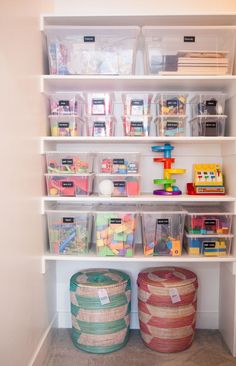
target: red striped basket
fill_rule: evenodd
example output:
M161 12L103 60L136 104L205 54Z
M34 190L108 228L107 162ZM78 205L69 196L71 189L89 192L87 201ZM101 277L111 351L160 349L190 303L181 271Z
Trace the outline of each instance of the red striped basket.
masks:
M158 268L153 268L145 270L138 275L138 298L139 318L141 335L144 342L148 347L159 352L176 352L181 351L187 348L191 345L193 340L196 320L197 288L198 288L197 276L192 272L185 269L174 267L162 267Z

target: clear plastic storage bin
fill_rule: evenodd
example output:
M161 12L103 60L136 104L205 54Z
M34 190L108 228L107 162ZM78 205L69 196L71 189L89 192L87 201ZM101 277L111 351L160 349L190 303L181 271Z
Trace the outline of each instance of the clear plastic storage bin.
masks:
M152 117L147 115L143 116L133 116L135 115L130 116L126 115L127 116L123 116L123 125L124 135L127 136L138 137L142 137L149 136L150 132L150 127L152 119Z
M116 26L106 27L99 26L87 27L79 26L77 27L48 27L45 32L47 37L49 65L50 74L58 74L62 75L69 74L122 74L127 75L135 72L136 48L137 38L141 28L134 26L128 26L120 27Z
M184 225L185 215L185 211L178 207L168 206L158 206L154 207L153 206L149 207L142 207L141 217L143 242L145 255L170 256L180 256L182 253L182 245Z
M47 172L53 174L73 174L90 173L93 169L93 165L94 155L90 153L86 153L60 152L47 152L46 155L47 168Z
M108 153L100 153L98 156L98 169L100 173L113 174L126 174L139 173L140 158L140 154L135 152L134 153L128 152L122 152L118 153L110 152L112 153L106 152Z
M65 175L59 174L45 174L46 178L47 186L47 191L49 196L81 196L88 195L92 193L94 174L88 173L86 174L69 174Z
M156 98L157 106L157 114L162 115L178 116L182 116L186 114L186 106L188 94L181 93L181 94L171 92L173 93L162 93L158 94Z
M193 118L198 116L201 115L224 115L226 95L220 93L216 94L212 93L207 93L205 94L200 94L196 95L191 99L190 103L191 109L191 113Z
M221 207L196 207L190 208L190 206L187 210L185 225L186 230L189 234L200 235L210 235L215 234L219 235L226 234L230 234L231 230L233 214L229 212L225 212Z
M82 97L78 94L70 93L54 93L49 96L50 108L50 113L53 115L77 115L81 117L82 116L84 101Z
M223 115L225 116L206 116L208 117L199 116L195 118L190 121L191 135L194 136L224 136L225 130L225 124L227 116Z
M78 210L65 208L66 209L54 210L49 210L46 212L47 216L49 238L49 242L50 252L54 254L79 255L88 253L91 240L92 224L92 215L91 211L87 211L80 207Z
M124 107L124 114L127 115L136 115L140 116L145 115L149 115L151 112L151 105L153 97L153 94L149 93L143 93L139 92L141 93L126 93L122 94L122 99Z
M85 104L85 110L87 115L111 115L113 114L113 110L114 96L112 93L85 93L84 95L86 103Z
M107 116L103 115L105 116L86 116L85 118L86 126L87 136L100 137L109 137L114 136L115 132L115 126L116 120L114 116Z
M97 255L102 256L124 256L129 257L133 256L134 252L135 240L135 233L137 221L137 213L133 208L124 212L124 208L119 208L111 207L106 209L96 210L95 221L96 239Z
M187 117L178 117L180 116L172 117L160 116L155 119L156 126L157 136L170 136L172 137L185 136L186 118Z
M185 233L185 247L188 254L193 256L197 255L210 256L225 256L230 255L231 245L233 235L192 235Z
M51 136L55 136L59 137L60 136L64 137L68 136L82 136L83 134L83 129L84 125L82 120L78 117L74 116L65 116L67 115L61 116L56 116L50 115L52 116L49 116L51 132Z
M235 26L210 26L206 27L182 26L172 26L168 27L162 26L158 27L152 26L142 27L142 31L145 39L145 56L146 70L148 74L173 75L219 75L232 74L234 57L235 37Z
M127 175L123 174L118 175L102 174L97 174L96 178L97 182L98 192L100 196L124 197L134 196L138 196L140 193L140 174L131 174Z

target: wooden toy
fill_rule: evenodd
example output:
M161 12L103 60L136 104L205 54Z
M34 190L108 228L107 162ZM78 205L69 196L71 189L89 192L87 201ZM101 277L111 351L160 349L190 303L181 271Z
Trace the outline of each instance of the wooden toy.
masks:
M164 165L164 179L154 179L153 182L154 184L159 185L163 184L164 185L164 189L158 189L153 191L154 196L155 195L178 195L182 194L182 192L178 187L173 185L176 181L176 180L171 178L172 175L177 174L183 174L187 171L184 169L176 169L178 168L173 169L171 164L175 162L175 158L171 158L171 152L174 148L171 144L167 143L162 146L154 146L152 147L152 151L156 152L160 152L164 154L164 158L154 158L153 161L156 162L162 162Z
M206 195L204 194L211 195L211 194L218 195L225 195L225 188L223 182L223 178L222 169L219 164L194 164L193 171L193 183L187 183L187 193L190 195Z

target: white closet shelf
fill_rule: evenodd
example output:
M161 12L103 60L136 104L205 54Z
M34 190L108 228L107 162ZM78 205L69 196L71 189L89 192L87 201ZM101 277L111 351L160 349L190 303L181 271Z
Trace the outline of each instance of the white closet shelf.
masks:
M227 93L229 97L235 94L236 86L236 75L204 76L195 75L193 76L169 76L147 75L129 75L125 76L117 75L43 75L41 78L41 92L48 93L59 91L63 92L76 91L84 91L88 90L99 91L131 91L135 90L144 91L163 91L168 90L189 91L217 91Z

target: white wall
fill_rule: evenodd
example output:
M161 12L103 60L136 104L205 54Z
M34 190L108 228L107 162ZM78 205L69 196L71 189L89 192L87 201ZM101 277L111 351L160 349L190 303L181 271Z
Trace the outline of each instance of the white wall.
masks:
M49 11L40 0L23 0L19 2L10 0L2 0L1 4L0 23L0 75L1 85L0 91L1 111L0 117L1 133L1 177L0 181L1 203L1 218L0 222L1 244L0 269L1 279L0 328L0 366L25 366L29 365L43 335L53 317L55 309L54 278L53 267L45 277L40 273L41 267L41 257L43 250L43 235L40 211L40 197L42 193L42 176L38 137L45 134L45 124L46 116L43 98L40 94L39 85L39 76L42 72L41 35L39 29L39 17L41 12Z

